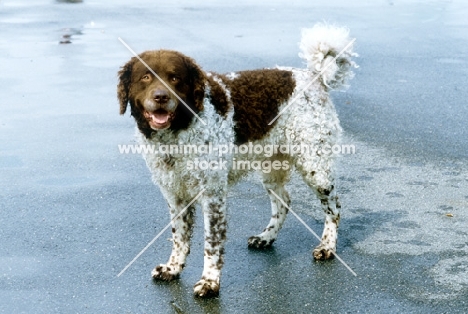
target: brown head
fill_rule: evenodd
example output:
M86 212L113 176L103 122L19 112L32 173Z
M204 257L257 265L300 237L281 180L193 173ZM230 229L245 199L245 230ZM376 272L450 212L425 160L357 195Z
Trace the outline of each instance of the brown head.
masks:
M119 77L119 83L117 89L117 93L120 104L120 114L124 114L130 103L131 113L135 119L140 130L145 136L150 137L152 132L169 128L175 130L186 128L194 117L187 106L197 113L203 109L204 86L206 78L197 64L190 58L176 51L164 50L158 50L144 52L138 56L152 69L147 68L138 58L134 57L122 67L118 73Z

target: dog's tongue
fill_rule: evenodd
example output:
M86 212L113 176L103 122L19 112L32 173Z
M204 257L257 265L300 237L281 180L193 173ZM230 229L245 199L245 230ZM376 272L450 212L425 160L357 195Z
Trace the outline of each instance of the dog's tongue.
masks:
M152 113L151 114L152 119L155 123L162 124L166 123L169 119L170 116L168 112L164 110L158 110Z

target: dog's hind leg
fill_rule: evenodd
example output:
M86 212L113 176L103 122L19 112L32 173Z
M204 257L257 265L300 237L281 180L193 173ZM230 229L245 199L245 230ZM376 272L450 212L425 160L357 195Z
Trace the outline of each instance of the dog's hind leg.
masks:
M334 258L333 254L336 249L338 229L340 218L340 208L341 208L336 191L332 174L329 170L318 169L314 171L307 172L303 169L299 169L305 182L313 189L320 201L322 209L325 214L325 222L320 244L312 252L314 259L319 260L324 260Z
M271 246L276 239L281 228L286 218L288 210L283 204L271 191L278 195L289 207L290 201L289 195L284 186L289 180L289 170L282 170L273 170L267 174L262 172L263 180L263 185L269 195L271 203L271 216L270 221L262 233L252 236L248 239L248 246L251 248L265 248Z
M326 215L325 219L324 228L321 239L321 243L313 250L313 257L317 260L324 260L334 258L333 254L336 249L338 233L338 229L340 218L340 208L341 206L338 199L334 185L331 185L325 188L321 187L317 188L317 195L321 202L321 206Z

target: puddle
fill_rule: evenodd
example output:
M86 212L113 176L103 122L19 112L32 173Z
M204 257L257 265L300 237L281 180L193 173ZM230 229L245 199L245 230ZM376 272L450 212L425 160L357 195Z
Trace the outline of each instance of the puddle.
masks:
M423 186L425 188L432 186L437 186L438 184L434 182L418 181L413 181L406 183L411 186Z
M454 209L453 206L445 205L441 205L437 207L439 208L438 209L442 210L443 211L452 211Z
M447 259L441 260L430 270L430 272L435 281L437 285L445 286L452 290L452 293L445 295L433 295L432 298L435 299L446 299L453 298L455 294L460 293L467 290L468 286L468 257L455 257Z
M396 192L389 192L384 195L386 195L392 198L399 198L404 197L404 195L400 193Z
M380 172L395 171L400 171L400 168L396 167L379 167L377 168L367 168L368 171L376 173Z

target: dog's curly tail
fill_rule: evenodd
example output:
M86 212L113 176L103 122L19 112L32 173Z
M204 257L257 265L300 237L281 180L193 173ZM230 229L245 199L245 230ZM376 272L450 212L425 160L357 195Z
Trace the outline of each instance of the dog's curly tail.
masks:
M354 39L349 38L349 29L320 23L311 28L302 29L302 38L299 45L301 50L299 56L306 60L308 69L315 75L320 75L321 82L326 86L333 89L337 89L347 85L345 83L355 75L350 69L359 67L350 58L359 56L353 50Z

